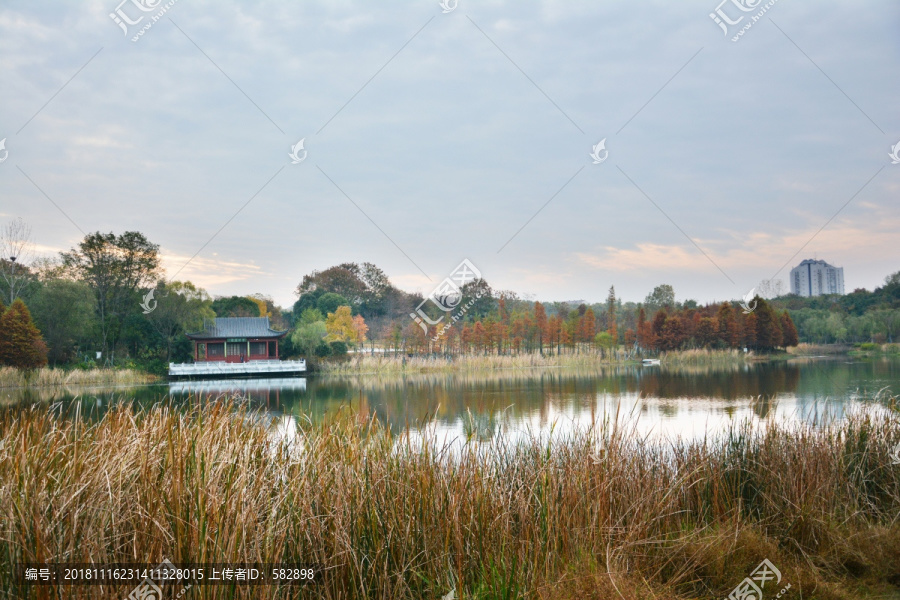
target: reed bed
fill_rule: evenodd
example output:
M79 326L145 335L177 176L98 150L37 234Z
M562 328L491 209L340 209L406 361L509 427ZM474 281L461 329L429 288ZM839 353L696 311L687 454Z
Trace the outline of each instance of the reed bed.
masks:
M154 382L158 380L157 376L132 369L116 369L106 368L86 370L75 369L71 370L49 367L28 371L7 367L0 367L0 388L19 387L67 386L90 385L140 385Z
M739 349L689 349L662 353L659 357L662 363L684 365L739 364L750 358L754 357L755 353L750 352L746 353Z
M787 353L799 356L824 355L842 355L848 353L853 347L846 344L821 344L801 343L796 346L787 348Z
M604 365L615 364L619 362L594 352L566 354L546 354L532 353L512 355L485 355L423 356L361 355L342 362L325 362L319 365L320 371L327 374L390 374L440 372L485 372L498 369L571 368L587 368Z
M539 368L577 368L586 369L637 362L637 358L629 357L621 351L612 356L591 351L556 354L529 353L510 355L478 355L474 354L447 356L406 356L362 354L340 362L323 362L316 366L321 373L341 375L422 373L431 372L485 372L499 369L520 370ZM683 365L708 365L741 364L754 354L746 354L736 349L696 349L669 352L658 355L662 362Z
M48 588L17 588L9 573L22 561L99 562L246 562L318 564L317 583L298 596L286 590L248 587L194 586L184 598L418 599L423 598L676 599L724 597L766 557L777 566L792 589L781 598L858 599L900 580L900 468L889 455L900 439L900 419L894 412L867 410L821 428L784 422L757 428L738 423L721 436L694 442L640 438L632 429L600 425L595 429L512 444L501 438L487 446L473 440L453 449L432 435L394 435L371 416L343 411L317 426L302 419L295 447L274 439L262 416L225 401L177 408L161 404L141 411L123 403L92 424L39 408L0 412L0 598L123 598L129 588L74 587L50 596Z

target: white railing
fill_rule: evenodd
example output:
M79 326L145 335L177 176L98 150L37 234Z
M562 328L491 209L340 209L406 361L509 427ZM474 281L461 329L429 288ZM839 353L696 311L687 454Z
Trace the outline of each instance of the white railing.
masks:
M220 376L278 374L295 373L301 373L306 371L306 360L289 361L271 360L258 360L241 363L203 362L184 364L169 363L169 376L178 376L209 375Z

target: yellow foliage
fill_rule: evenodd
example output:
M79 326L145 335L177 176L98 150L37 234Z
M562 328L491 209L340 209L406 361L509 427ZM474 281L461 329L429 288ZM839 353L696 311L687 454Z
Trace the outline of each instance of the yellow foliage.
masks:
M334 313L328 313L326 320L326 329L328 333L325 338L327 342L338 341L342 341L348 344L355 343L357 336L353 318L349 306L339 306Z

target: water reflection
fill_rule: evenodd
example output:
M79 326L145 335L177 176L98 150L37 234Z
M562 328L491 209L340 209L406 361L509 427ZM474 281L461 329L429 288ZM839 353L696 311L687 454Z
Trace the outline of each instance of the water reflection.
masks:
M255 380L190 381L132 388L60 388L24 391L0 390L6 401L26 404L56 402L63 406L77 406L80 415L98 419L111 403L123 400L147 407L168 396L176 403L205 402L221 396L244 398L274 424L278 439L292 439L297 435L293 420L300 416L315 423L346 407L364 414L373 414L394 432L418 428L427 422L435 431L455 438L488 441L500 435L513 438L526 432L545 432L554 426L558 432L624 417L639 417L639 433L699 436L726 426L735 419L763 420L784 417L817 423L830 416L839 418L854 404L873 401L878 394L900 389L900 360L884 358L860 361L838 358L711 366L618 366L589 371L550 369L527 371L508 370L476 374L417 374L389 377L321 377Z

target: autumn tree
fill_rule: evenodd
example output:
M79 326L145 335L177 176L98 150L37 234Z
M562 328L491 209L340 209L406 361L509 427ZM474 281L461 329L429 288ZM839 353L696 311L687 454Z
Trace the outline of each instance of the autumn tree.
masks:
M362 315L357 315L352 319L353 325L353 329L355 333L355 337L354 341L357 347L362 347L367 340L366 335L369 329Z
M746 348L755 348L757 343L756 339L757 329L757 317L754 311L744 318L742 330L742 339L743 343Z
M782 344L785 348L795 346L799 343L797 330L787 310L783 310L780 317L782 334Z
M325 339L330 343L339 341L349 345L355 343L357 334L355 328L350 306L342 306L337 308L335 312L327 314L326 324L327 335Z
M779 317L771 306L765 300L758 296L753 299L758 303L754 313L756 316L756 347L761 350L768 352L782 345L782 335Z
M716 316L716 320L718 324L718 339L725 347L732 348L736 348L739 346L741 339L735 312L730 302L723 302L718 311Z
M701 317L695 331L695 338L698 344L704 347L712 346L716 341L718 331L718 325L714 319L709 317Z
M581 340L588 343L592 343L594 340L596 332L596 319L593 310L589 308L587 308L582 316L581 315L579 326L579 332ZM613 338L615 340L614 335Z
M660 349L668 351L680 348L684 340L684 328L682 319L674 315L666 318L661 329L660 340Z
M29 370L42 367L47 364L47 349L40 332L35 325L28 309L21 299L16 299L0 318L0 364L25 370Z

